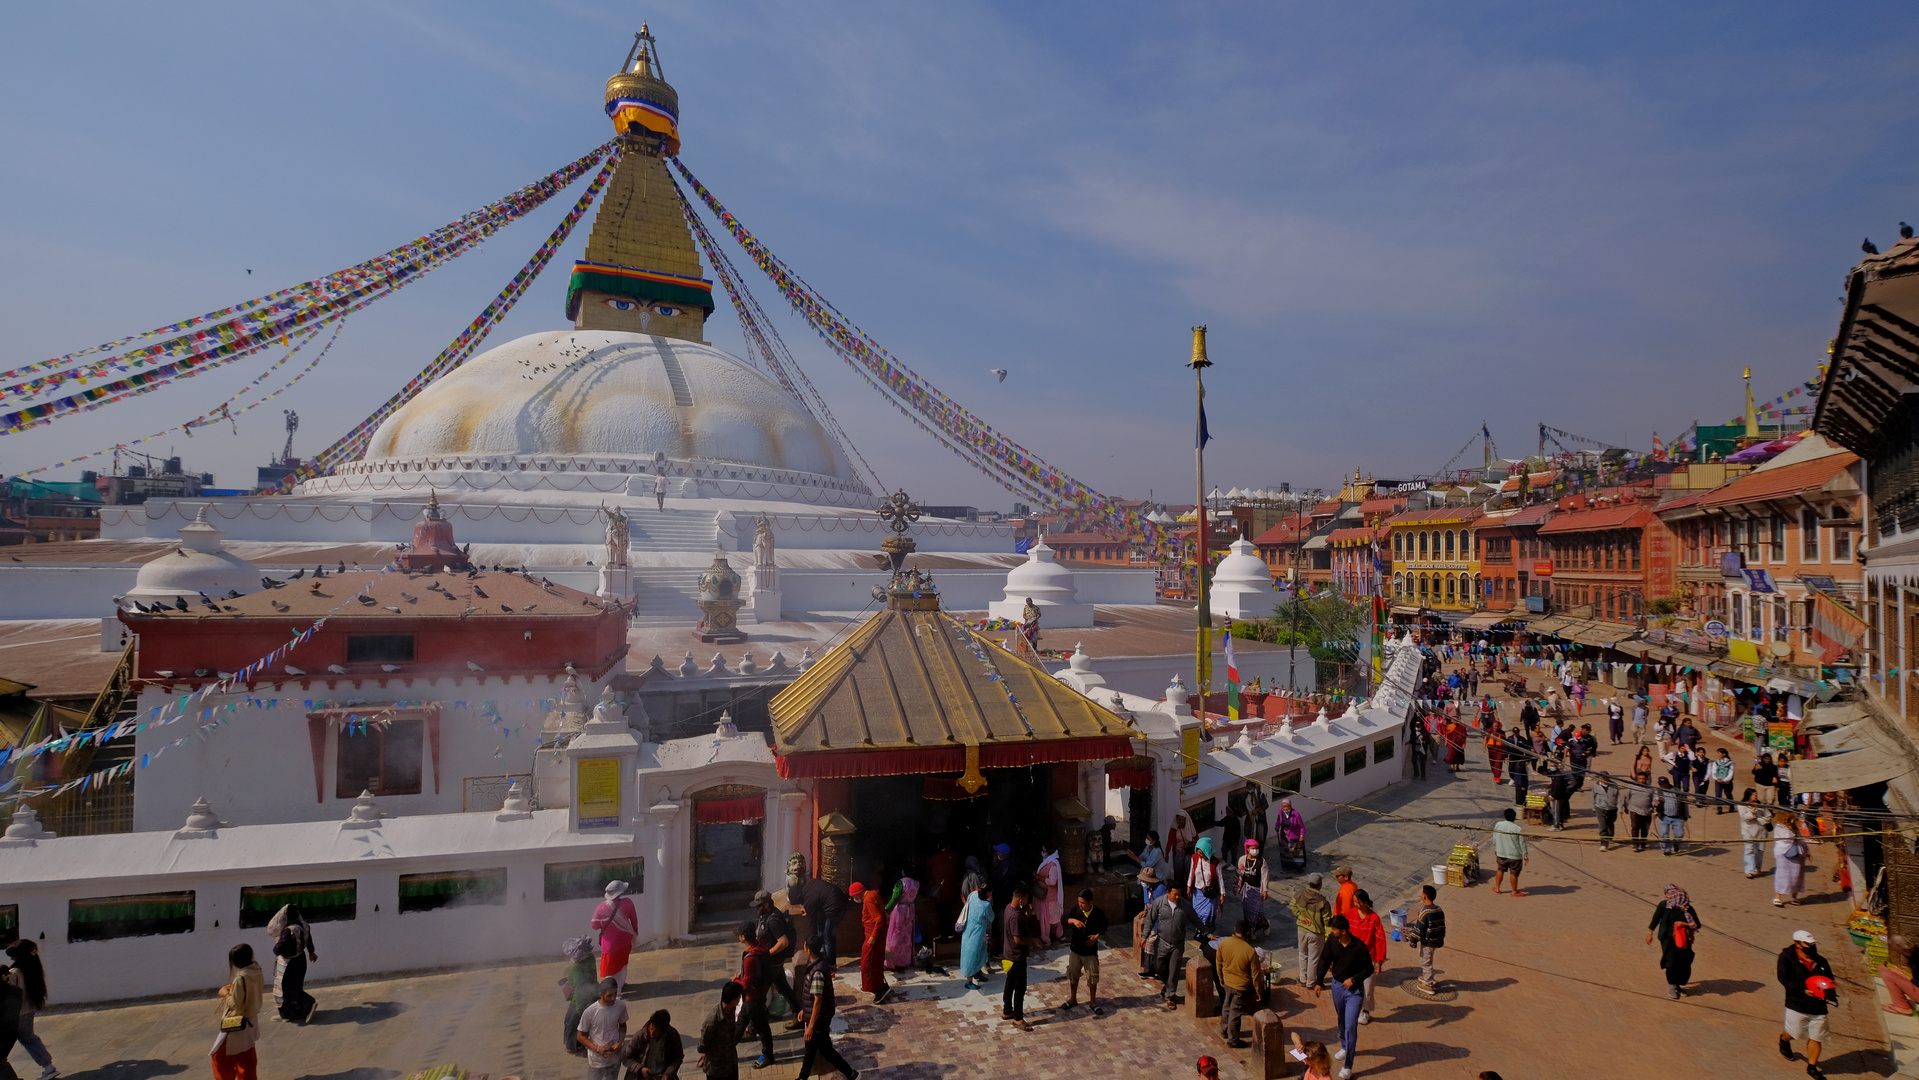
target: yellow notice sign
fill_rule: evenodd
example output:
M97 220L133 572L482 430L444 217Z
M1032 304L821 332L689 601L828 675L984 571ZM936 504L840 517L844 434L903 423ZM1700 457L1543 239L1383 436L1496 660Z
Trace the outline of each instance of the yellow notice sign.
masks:
M1181 753L1183 766L1182 786L1195 782L1198 776L1200 754L1201 732L1195 727L1182 732L1182 749Z
M578 820L580 828L617 827L620 823L622 782L620 758L616 757L582 758L576 762L574 794L578 811Z

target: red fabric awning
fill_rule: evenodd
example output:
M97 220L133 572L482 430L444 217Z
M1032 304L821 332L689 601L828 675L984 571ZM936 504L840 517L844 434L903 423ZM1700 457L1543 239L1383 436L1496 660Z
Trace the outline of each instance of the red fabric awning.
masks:
M780 775L785 778L861 777L938 773L961 773L966 767L964 746L917 749L827 751L783 755L776 758ZM983 769L1024 767L1029 765L1109 759L1133 754L1132 741L1124 735L1088 738L988 744L979 746L979 766Z
M1107 775L1109 789L1131 788L1136 789L1146 789L1152 787L1153 773L1152 768L1138 768L1116 769L1108 768Z
M748 797L732 799L701 800L694 803L695 819L698 824L709 825L733 823L754 823L762 821L765 815L765 801L763 797Z

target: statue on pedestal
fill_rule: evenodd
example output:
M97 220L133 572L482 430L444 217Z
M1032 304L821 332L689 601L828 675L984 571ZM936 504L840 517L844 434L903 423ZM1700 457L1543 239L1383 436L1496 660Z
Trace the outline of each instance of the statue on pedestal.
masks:
M602 505L601 510L606 519L605 542L606 548L604 566L618 568L628 566L629 525L621 508Z

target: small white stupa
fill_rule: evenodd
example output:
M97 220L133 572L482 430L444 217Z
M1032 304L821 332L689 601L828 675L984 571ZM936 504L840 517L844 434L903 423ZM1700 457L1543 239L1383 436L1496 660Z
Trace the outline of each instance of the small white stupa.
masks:
M1270 617L1280 598L1274 588L1272 574L1252 543L1242 537L1230 545L1230 552L1216 567L1209 593L1211 614L1230 619L1249 619Z
M201 594L220 600L233 592L248 593L259 590L262 575L254 565L225 550L223 540L225 533L208 521L206 505L202 505L194 521L178 530L180 542L176 550L145 563L138 572L135 587L126 594L125 601L173 604L177 598L196 604Z
M1056 562L1054 550L1045 544L1042 536L1028 551L1028 560L1014 567L1008 574L1003 599L989 603L989 616L1021 622L1026 603L1030 599L1041 613L1040 630L1093 627L1094 623L1094 605L1078 602L1072 571Z

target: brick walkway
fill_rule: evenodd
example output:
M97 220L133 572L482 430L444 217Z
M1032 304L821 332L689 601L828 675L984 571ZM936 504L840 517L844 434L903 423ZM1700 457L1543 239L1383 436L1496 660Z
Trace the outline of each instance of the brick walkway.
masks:
M1414 975L1411 950L1395 943L1379 991L1377 1022L1362 1029L1355 1074L1464 1077L1491 1068L1510 1078L1586 1077L1632 1069L1692 1076L1803 1077L1803 1063L1786 1064L1774 1049L1782 1001L1772 964L1794 928L1813 929L1838 973L1843 995L1831 1022L1824 1063L1832 1076L1883 1075L1890 1070L1871 987L1842 928L1848 905L1827 883L1832 851L1816 847L1806 907L1773 909L1769 878L1743 879L1731 815L1694 818L1702 845L1686 856L1596 850L1590 813L1580 808L1563 843L1536 837L1523 899L1492 895L1486 886L1441 890L1451 929L1440 978L1459 995L1449 1003L1418 1000L1398 984ZM854 1066L874 1080L971 1077L1189 1076L1201 1052L1220 1057L1225 1080L1247 1077L1247 1052L1228 1052L1204 1021L1152 1009L1153 990L1117 951L1104 960L1107 1016L1061 1015L1063 956L1034 967L1027 1011L1037 1030L1022 1034L999 1021L998 981L988 994L964 994L958 980L910 978L887 1006L855 1005L843 978L839 1044ZM448 1060L491 1075L543 1080L582 1076L585 1063L558 1050L563 1005L554 987L563 966L556 962L315 987L322 1011L310 1028L268 1023L261 1044L262 1076L272 1080L386 1080ZM38 1024L68 1078L119 1080L205 1074L215 1005L203 999L48 1013ZM1471 833L1344 810L1313 824L1314 868L1349 862L1382 911L1401 906L1456 840ZM684 1033L693 1031L736 961L732 945L705 945L637 955L630 1003L637 1023L651 1008L668 1007ZM1397 785L1373 796L1368 805L1413 817L1484 828L1510 800L1510 788L1493 788L1476 747L1458 779L1435 765L1429 781ZM1644 927L1668 880L1688 889L1705 922L1691 995L1670 1001ZM1333 1042L1330 1008L1287 982L1280 992L1282 1020L1308 1037ZM796 1037L779 1030L776 1080L797 1074ZM1290 920L1281 915L1270 944L1291 960ZM1624 767L1628 752L1602 755L1598 767ZM323 961L328 925L317 928Z

